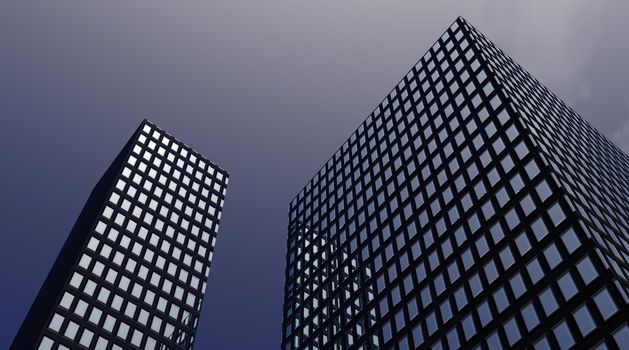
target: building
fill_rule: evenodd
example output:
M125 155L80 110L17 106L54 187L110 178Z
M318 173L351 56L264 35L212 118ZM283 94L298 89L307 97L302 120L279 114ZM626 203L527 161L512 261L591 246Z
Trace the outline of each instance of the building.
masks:
M12 344L11 349L192 349L213 252L228 179L227 173L187 146L148 121L143 121L100 180L92 192Z
M290 203L282 349L489 349L512 348L557 349L577 348L620 349L629 343L629 158L463 19L459 17Z

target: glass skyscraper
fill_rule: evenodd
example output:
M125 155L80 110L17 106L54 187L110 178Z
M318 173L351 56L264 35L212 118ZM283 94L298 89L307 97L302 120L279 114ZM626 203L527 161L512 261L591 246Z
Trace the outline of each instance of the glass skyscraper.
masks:
M188 349L192 347L215 244L228 178L227 173L187 146L148 121L143 121L95 187L91 194L12 344L11 349Z
M560 349L572 348L627 349L629 338L629 158L462 18L458 18L290 203L282 349L494 349L509 348Z

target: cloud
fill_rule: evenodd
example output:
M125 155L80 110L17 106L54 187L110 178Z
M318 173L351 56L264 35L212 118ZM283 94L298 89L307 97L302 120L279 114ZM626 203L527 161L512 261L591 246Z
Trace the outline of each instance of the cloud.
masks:
M483 7L479 7L478 17L484 19L479 25L482 32L486 22L493 27L484 31L488 33L497 33L489 36L514 59L552 90L557 92L569 105L580 99L588 99L591 95L591 83L587 82L586 71L595 59L597 43L603 37L605 24L602 20L606 10L607 1L570 0L554 1L533 0L496 3L488 0Z
M627 100L626 107L626 114L623 122L619 124L619 128L613 133L611 137L613 142L619 147L626 153L629 154L629 100Z
M590 80L582 80L575 88L575 98L578 99L586 101L590 100L592 96L592 81Z

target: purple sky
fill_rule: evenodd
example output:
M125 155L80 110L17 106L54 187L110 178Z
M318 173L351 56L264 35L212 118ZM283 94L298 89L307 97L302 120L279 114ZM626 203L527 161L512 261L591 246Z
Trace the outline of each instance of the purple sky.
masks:
M94 185L142 119L146 117L232 173L196 343L198 349L278 349L281 329L287 208L289 201L459 14L469 21L624 150L629 152L629 69L629 41L626 37L629 3L620 1L469 1L420 2L416 1L299 1L289 0L244 1L236 0L212 1L112 0L108 1L18 1L0 2L0 227L3 236L0 245L0 348L8 347Z

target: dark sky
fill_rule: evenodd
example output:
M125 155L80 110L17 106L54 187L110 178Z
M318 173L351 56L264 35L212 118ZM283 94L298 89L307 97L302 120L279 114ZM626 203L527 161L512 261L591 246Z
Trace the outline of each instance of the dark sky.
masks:
M629 152L629 44L626 25L629 3L621 1L464 1L421 2L416 1L304 1L286 0L164 1L160 0L40 1L21 0L0 2L0 229L0 348L8 347L94 185L142 119L149 119L232 173L196 344L198 349L278 349L280 341L287 211L289 201L459 14L463 16L617 144Z

